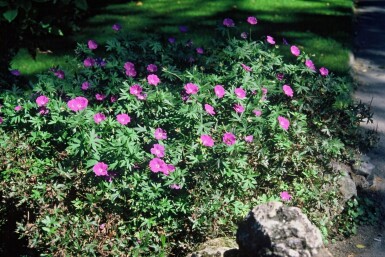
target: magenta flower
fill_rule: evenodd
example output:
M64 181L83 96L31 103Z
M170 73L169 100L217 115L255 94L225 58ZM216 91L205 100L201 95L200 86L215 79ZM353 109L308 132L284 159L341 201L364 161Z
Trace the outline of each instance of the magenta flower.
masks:
M276 76L276 77L279 81L283 80L284 76L284 74L280 73L279 72Z
M161 159L157 158L154 158L149 162L149 166L152 172L156 173L159 172L167 172L168 170L167 164Z
M94 40L89 40L88 43L88 48L92 50L93 50L97 49L98 45Z
M246 110L245 109L241 104L235 104L233 108L234 108L234 110L238 113L242 113Z
M169 39L168 37L168 41L170 44L174 44L176 40L174 37L170 37Z
M130 116L129 116L126 114L118 114L116 117L118 122L123 125L125 125L129 123L130 123L131 119Z
M103 101L106 97L106 95L97 93L95 96L96 100L101 101Z
M153 73L157 72L157 66L154 64L149 64L147 67L147 71Z
M223 142L227 145L231 146L231 145L235 144L236 140L236 138L234 134L227 132L226 132L223 137Z
M200 47L198 48L196 48L196 52L199 54L204 54L204 49Z
M292 88L288 85L284 85L283 88L282 88L285 94L290 97L293 97L293 92Z
M69 101L68 101L67 105L69 109L76 112L76 111L80 111L85 109L88 105L88 100L86 98L82 97L77 97L73 99Z
M252 68L246 65L241 63L242 68L246 71L249 72L253 71L252 70Z
M2 117L0 117L0 124L4 122L2 121L4 121Z
M307 59L305 62L306 67L307 67L311 70L315 71L316 69L314 64L311 60Z
M187 94L197 94L198 90L199 92L199 87L195 84L191 83L187 83L184 87L185 90Z
M19 105L15 107L14 109L15 111L19 111L23 108Z
M45 106L41 106L40 108L39 106L39 112L37 112L41 115L45 115L49 113L49 111Z
M49 98L43 95L38 97L37 96L36 102L38 106L39 107L44 106L49 102Z
M242 32L240 36L242 37L240 38L247 39L248 35L246 32Z
M103 162L99 162L97 163L93 166L93 170L96 176L106 176L108 175L107 171L108 169L108 165Z
M126 62L124 65L125 72L127 76L131 77L135 77L137 74L136 69L135 71L135 66L134 64L130 62Z
M91 67L95 65L95 60L93 58L89 57L85 59L83 63L85 67Z
M323 67L322 66L319 70L321 75L324 76L328 76L329 72L328 69L327 69Z
M267 36L267 39L266 39L269 44L274 45L275 43L275 41L273 37L269 36Z
M257 21L256 17L251 16L247 18L247 22L252 25L256 25L258 21Z
M260 110L253 110L253 114L254 112L255 116L260 117L262 115L262 111Z
M205 104L204 107L206 112L211 115L215 115L216 114L214 110L213 106L209 105L210 104Z
M182 188L180 185L176 184L174 184L170 185L171 190L172 189L174 189L178 190Z
M167 132L164 130L160 128L156 128L158 129L155 129L154 136L157 140L162 140L167 139Z
M95 122L96 123L98 124L106 119L106 116L102 113L96 113L93 117L93 118Z
M15 69L14 70L10 70L10 73L15 76L20 76L21 74L19 70Z
M82 90L86 90L90 87L90 83L88 82L83 82L81 88Z
M292 47L291 45L290 51L291 49L291 53L295 56L299 56L300 55L300 51L298 47L294 45Z
M290 125L290 124L289 120L284 117L280 116L278 117L278 121L280 125L283 128L281 129L287 130L288 130L288 129Z
M244 138L246 142L250 142L249 143L253 141L253 135L247 135L249 136L245 136L245 138Z
M222 98L225 94L225 90L222 85L217 85L214 87L214 91L216 95L218 98Z
M152 85L157 86L160 82L160 80L157 75L153 74L151 74L147 76L147 80L150 85Z
M234 92L236 96L240 99L244 99L246 96L246 91L240 87L241 88L235 88Z
M54 72L54 75L60 79L64 79L65 78L65 74L63 70L58 70Z
M147 96L147 94L143 93L144 94L140 93L142 94L137 95L137 98L140 100L146 100Z
M211 136L207 135L208 134L204 134L202 135L201 135L200 139L202 143L204 146L213 147L214 145L214 141Z
M280 196L283 201L290 201L292 197L287 191L284 191L280 193Z
M267 96L268 89L266 88L261 88L262 93L262 97L260 101L262 101L266 100Z
M112 95L110 98L110 102L113 103L117 101L117 96Z
M170 164L167 164L167 170L162 172L164 173L163 174L167 176L171 173L175 171L175 169L176 169L174 165Z
M225 18L223 21L223 25L227 27L234 27L235 25L233 20L229 18Z
M141 94L142 90L142 87L140 85L136 84L134 84L134 85L130 87L130 94L137 96Z
M118 31L122 29L120 28L122 28L120 24L114 24L112 27L112 28L114 31Z
M165 149L163 145L158 144L154 144L153 146L154 147L150 149L151 154L153 154L157 157L159 158L163 158L165 154Z

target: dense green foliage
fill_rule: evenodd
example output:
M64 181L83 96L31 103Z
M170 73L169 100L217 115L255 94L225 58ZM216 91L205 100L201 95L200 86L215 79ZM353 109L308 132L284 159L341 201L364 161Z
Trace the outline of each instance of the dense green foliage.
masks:
M57 67L40 75L30 92L21 91L16 88L1 94L0 155L1 192L6 200L12 199L26 214L19 224L18 233L29 240L30 247L36 248L45 256L138 256L166 256L172 253L182 257L196 242L212 236L233 234L237 223L256 204L276 200L300 207L326 236L333 223L331 217L341 211L339 190L336 181L339 175L328 167L332 159L346 160L358 149L354 147L366 139L358 130L359 123L368 117L361 112L362 108L350 99L351 85L347 79L328 74L325 68L318 69L304 62L310 58L293 45L272 44L272 39L257 41L249 35L247 39L237 39L233 27L220 25L217 30L227 38L201 48L192 43L149 37L139 41L131 40L128 34L119 31L106 44L105 51L93 41L79 44L76 50L77 58L70 62L70 68L64 71ZM278 53L284 51L293 54L294 62L286 61ZM283 191L290 198L279 197Z

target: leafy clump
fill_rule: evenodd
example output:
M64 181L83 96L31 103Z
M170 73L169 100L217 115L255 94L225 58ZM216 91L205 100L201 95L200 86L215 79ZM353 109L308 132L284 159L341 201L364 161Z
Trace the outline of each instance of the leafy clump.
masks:
M20 92L17 88L2 94L1 123L2 192L5 197L16 199L16 203L31 214L19 223L18 232L29 239L30 246L39 249L43 256L124 256L164 256L172 254L183 255L197 242L207 237L233 234L237 223L256 204L277 200L301 207L317 225L327 228L331 216L338 212L339 195L336 180L337 175L327 168L330 160L347 158L347 151L362 138L357 129L363 117L357 114L355 105L349 97L350 83L346 79L334 77L324 66L317 71L313 62L296 46L276 46L272 36L266 37L268 42L231 38L232 23L227 19L219 30L230 38L203 48L195 48L191 42L177 42L173 37L165 42L152 37L139 41L132 41L121 30L107 43L105 50L94 41L78 45L72 69L64 71L57 67L40 76L31 92ZM292 51L294 62L284 61L277 51Z

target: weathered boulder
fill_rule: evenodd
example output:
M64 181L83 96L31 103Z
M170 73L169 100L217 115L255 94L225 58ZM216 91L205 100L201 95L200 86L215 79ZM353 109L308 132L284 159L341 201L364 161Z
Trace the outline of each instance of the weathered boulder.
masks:
M197 250L186 256L189 257L238 257L238 247L234 239L233 239L222 237L223 238L218 238L209 240L204 243L203 243L197 247Z
M332 255L324 248L321 234L317 227L314 226L301 211L299 208L286 206L278 202L271 202L257 206L253 209L239 226L237 231L236 240L239 246L239 256L246 257L327 257Z
M358 160L357 160L353 166L353 172L358 175L361 175L367 177L371 175L373 170L375 167L370 161L370 157L369 157L366 155L361 155Z

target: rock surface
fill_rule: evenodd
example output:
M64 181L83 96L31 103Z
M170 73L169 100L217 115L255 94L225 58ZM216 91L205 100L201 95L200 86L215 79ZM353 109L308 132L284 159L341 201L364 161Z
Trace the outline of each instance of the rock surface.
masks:
M239 226L236 237L239 248L239 256L246 257L327 257L332 255L323 247L322 236L320 232L306 217L299 208L286 206L278 202L270 202L256 207L251 211L245 219Z
M213 239L209 240L202 244L198 246L196 251L188 255L187 257L238 257L238 246L235 241L234 239L226 238L215 238L217 239Z

